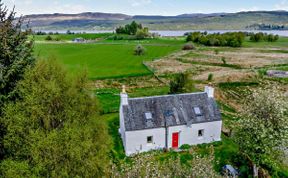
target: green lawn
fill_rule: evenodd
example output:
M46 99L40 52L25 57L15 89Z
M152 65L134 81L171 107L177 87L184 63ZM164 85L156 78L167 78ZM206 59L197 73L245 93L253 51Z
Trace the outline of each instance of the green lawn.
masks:
M120 95L119 97L120 89L106 88L104 89L99 89L95 91L95 96L97 96L97 98L101 106L101 112L106 114L107 113L114 113L119 111L120 99ZM133 98L138 97L152 96L163 95L168 94L169 90L169 87L155 87L153 88L139 88L131 89L131 92L129 93L129 97Z
M134 47L135 49L136 42L117 44L109 44L108 42L104 42L108 44L99 43L81 44L64 44L58 43L54 44L42 43L35 43L35 55L40 58L55 58L65 65L71 73L76 74L84 69L88 70L89 79L112 78L122 77L129 76L140 76L152 74L147 69L142 63L143 61L147 61L160 58L169 54L177 50L181 49L182 45L176 39L173 43L173 40L166 43L161 40L153 40L153 44L142 44L146 49L145 55L141 56L135 56L133 53Z

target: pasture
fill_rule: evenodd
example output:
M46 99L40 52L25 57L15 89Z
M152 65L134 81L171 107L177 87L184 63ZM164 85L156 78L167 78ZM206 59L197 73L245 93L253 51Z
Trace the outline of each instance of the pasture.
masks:
M167 44L161 40L151 40L153 41L145 40L142 43L146 50L145 54L141 56L137 56L133 54L135 46L139 43L135 42L119 42L115 43L107 41L96 43L83 43L79 44L73 43L35 43L35 55L41 59L54 58L64 64L71 73L77 73L86 69L88 72L89 79L117 78L121 77L150 75L152 73L141 63L144 61L151 61L165 56L180 49L184 43L184 42L177 40L167 40Z

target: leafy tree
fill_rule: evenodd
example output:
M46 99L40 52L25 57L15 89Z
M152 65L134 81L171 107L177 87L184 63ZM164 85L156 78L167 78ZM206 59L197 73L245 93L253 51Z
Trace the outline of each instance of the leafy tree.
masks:
M115 29L117 30L115 30L117 34L123 34L132 35L136 35L137 31L139 30L143 30L142 32L146 34L149 34L149 32L148 28L144 28L144 30L142 24L138 24L137 22L133 21L132 20L131 24L128 24L123 27L121 26L117 28Z
M3 108L4 104L10 101L13 101L17 99L17 92L15 88L17 84L17 82L24 78L23 76L25 69L34 64L35 60L32 53L33 51L33 41L28 40L28 35L31 34L31 30L22 31L21 28L23 20L22 17L16 19L14 11L9 12L7 8L3 4L1 0L0 1L0 119L3 112ZM5 129L2 123L0 121L0 160L3 158L4 154L3 144L2 141L5 134Z
M170 83L170 92L168 93L173 94L183 93L185 90L185 85L187 84L188 80L188 74L184 73L180 73L175 76L174 81L173 79Z
M276 153L281 153L280 150L287 147L288 137L288 118L287 114L288 110L288 105L287 98L280 93L275 89L273 90L268 90L258 91L253 94L250 98L248 98L245 104L245 108L243 110L243 114L242 118L240 122L240 126L236 133L236 140L238 143L241 151L253 162L254 166L254 176L258 176L258 166L265 165L271 167L275 167L277 162L278 158Z
M62 67L53 60L41 61L37 62L36 67L28 69L25 75L25 79L18 84L17 88L22 99L9 104L5 108L5 114L2 121L5 125L7 129L7 133L4 138L4 143L6 151L5 159L0 165L0 177L97 177L101 177L105 175L108 162L107 154L110 142L106 128L102 121L98 119L98 108L95 100L87 88L87 83L86 74L74 79L68 76ZM14 163L19 169L14 167Z

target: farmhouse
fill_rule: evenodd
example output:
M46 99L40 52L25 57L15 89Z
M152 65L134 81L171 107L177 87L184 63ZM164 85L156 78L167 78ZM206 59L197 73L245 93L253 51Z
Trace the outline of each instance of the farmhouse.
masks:
M157 149L177 149L182 145L186 144L193 145L212 142L221 140L221 132L222 122L220 112L214 98L214 88L210 87L205 87L205 92L185 94L160 96L137 98L129 98L124 88L121 94L120 115L120 127L119 132L121 136L125 150L127 156L134 154Z

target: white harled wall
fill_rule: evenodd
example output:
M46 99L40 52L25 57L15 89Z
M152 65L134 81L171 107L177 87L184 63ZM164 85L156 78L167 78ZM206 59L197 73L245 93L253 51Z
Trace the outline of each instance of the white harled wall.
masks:
M165 148L165 128L159 128L155 129L152 129L136 131L126 131L125 134L125 141L126 139L125 146L125 152L127 156L137 153L146 152L152 150L160 149ZM151 136L153 137L153 144L147 143L147 137L148 137Z
M179 147L184 144L193 145L207 143L209 143L217 141L221 141L221 133L222 121L217 121L213 122L209 122L196 124L192 124L191 127L183 126L181 126L169 127L168 134L168 147L171 148L172 146L172 134L178 132L179 132ZM204 130L204 136L202 137L198 137L198 131L200 130Z
M221 133L222 121L216 121L214 122L209 122L191 125L191 127L187 127L186 125L181 126L169 127L168 130L168 147L171 148L172 146L172 134L179 131L179 147L184 144L193 145L201 144L205 143L209 143L221 140ZM125 152L127 156L138 153L145 152L152 150L165 148L165 128L159 128L157 129L150 129L146 130L134 131L125 132L124 140L123 141L125 149ZM148 145L147 141L147 137L153 136L153 143ZM198 137L198 130L204 130L204 133L203 137Z

